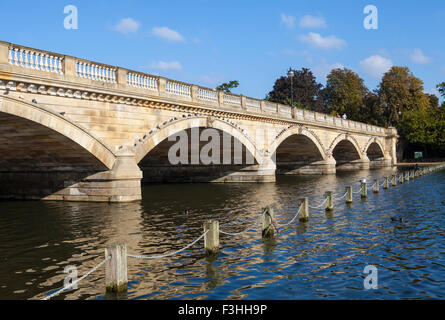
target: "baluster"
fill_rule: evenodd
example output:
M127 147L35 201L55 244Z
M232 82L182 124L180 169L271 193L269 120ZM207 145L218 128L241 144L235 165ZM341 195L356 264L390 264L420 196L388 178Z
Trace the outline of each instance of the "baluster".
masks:
M88 79L92 79L92 65L91 65L87 63L85 63L86 68L87 76Z
M83 63L83 72L84 78L88 79L90 78L89 71L89 65L87 63L83 62L82 65Z
M36 52L35 55L35 68L36 70L40 70L40 54Z
M63 73L62 72L61 59L59 57L55 57L55 62L56 68L55 72L59 74Z
M110 72L110 68L107 67L105 71L105 74L106 82L110 82L110 78L109 76Z
M49 55L47 54L45 54L45 71L50 71L48 60L49 60Z
M111 82L114 83L115 83L115 69L112 69L110 70L111 74Z
M18 50L16 47L14 50L14 64L15 66L19 66L18 61Z
M35 69L34 61L34 57L35 53L34 51L30 51L30 67L33 69Z
M24 50L22 49L20 49L19 52L19 66L24 67L23 54Z
M30 55L30 51L24 50L24 64L25 68L30 68L28 56L29 53Z
M94 65L94 80L99 80L99 76L98 71L99 71L99 67L98 65Z
M49 72L54 72L54 68L53 59L54 57L53 56L49 56Z

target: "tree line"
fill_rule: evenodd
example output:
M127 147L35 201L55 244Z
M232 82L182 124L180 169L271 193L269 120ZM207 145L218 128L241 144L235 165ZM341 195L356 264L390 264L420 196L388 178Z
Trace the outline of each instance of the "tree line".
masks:
M309 69L294 70L294 75L291 80L289 76L282 76L276 80L272 91L266 96L266 100L283 104L291 105L291 81L293 90L293 106L336 116L346 115L348 119L384 127L396 127L400 137L398 145L398 158L412 159L414 151L422 151L425 157L445 157L445 102L439 107L439 99L436 95L424 93L424 85L422 80L414 76L408 67L394 66L383 75L380 83L376 89L371 91L364 84L364 80L355 72L346 68L333 69L327 77L326 87L317 82L315 77ZM445 81L436 86L440 94L445 98Z

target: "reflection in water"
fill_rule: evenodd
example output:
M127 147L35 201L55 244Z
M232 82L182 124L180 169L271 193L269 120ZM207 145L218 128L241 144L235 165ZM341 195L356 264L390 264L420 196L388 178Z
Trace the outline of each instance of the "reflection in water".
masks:
M276 239L261 240L260 224L250 227L260 220L261 209L267 205L273 205L280 225L287 222L297 213L297 198L309 197L312 204L322 203L324 191L334 191L334 198L344 195L345 186L353 184L355 193L359 190L358 179L365 178L370 182L391 174L392 170L385 170L342 173L332 176L279 176L277 183L263 184L169 184L147 185L143 187L143 201L123 204L50 202L0 202L0 256L2 260L0 276L0 299L38 299L63 285L65 265L77 266L80 277L104 258L104 247L111 242L125 242L131 254L158 255L181 249L202 234L204 220L218 219L223 230L230 232L248 231L238 236L221 235L221 250L216 256L208 257L204 255L202 241L184 253L159 260L146 260L128 259L129 293L116 295L105 294L104 269L100 269L81 282L78 289L61 294L57 299L304 299L322 298L347 299L443 298L445 294L443 290L445 261L444 221L445 171L435 173L374 194L369 190L367 199L360 199L359 194L354 195L354 204L345 204L344 199L334 200L334 211L326 212L321 209L311 209L309 222L297 222L281 230ZM363 269L369 263L379 268L379 290L363 290ZM396 216L403 220L390 220Z

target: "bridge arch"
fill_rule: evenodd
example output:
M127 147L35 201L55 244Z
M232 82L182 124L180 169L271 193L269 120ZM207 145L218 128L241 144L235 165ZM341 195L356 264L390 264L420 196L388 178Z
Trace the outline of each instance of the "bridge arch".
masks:
M87 154L96 159L101 163L96 165L102 169L112 169L116 159L114 152L93 134L89 132L81 126L66 118L62 115L36 103L31 103L10 97L0 97L0 115L5 119L17 119L14 121L26 121L27 124L34 124L35 127L50 133L54 133L55 139L66 145L66 141L74 142L71 148L76 148L78 152L81 152L88 156Z
M348 160L361 160L364 158L358 143L356 139L352 136L348 134L341 133L335 137L331 144L329 148L329 152L337 161L336 155L339 155L342 151L347 153L340 157L340 158Z
M288 175L303 174L330 174L335 172L331 164L330 164L322 143L316 133L305 127L300 125L294 126L289 127L280 133L275 140L271 144L269 149L271 152L273 161L276 163L276 173Z
M270 145L268 149L270 154L276 154L277 150L282 143L292 136L301 136L307 138L307 141L311 143L316 149L322 158L323 160L327 160L328 157L319 138L312 132L306 128L302 126L294 126L286 130L275 139Z
M371 161L384 157L384 148L381 142L376 138L370 138L367 143L363 151L368 157Z
M152 134L145 139L144 139L142 143L138 144L135 150L135 159L137 164L151 151L162 142L166 140L169 137L182 131L194 128L213 128L225 132L229 134L241 142L241 143L253 156L258 163L262 163L262 155L250 137L239 128L228 122L217 118L202 116L197 116L193 117L187 117L183 119L177 119L167 123L161 128L159 125Z

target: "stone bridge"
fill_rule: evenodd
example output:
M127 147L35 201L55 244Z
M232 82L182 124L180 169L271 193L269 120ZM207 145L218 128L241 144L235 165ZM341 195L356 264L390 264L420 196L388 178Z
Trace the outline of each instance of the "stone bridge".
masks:
M358 170L394 166L396 158L397 131L393 128L382 128L266 101L223 92L122 68L0 41L0 198L121 202L141 199L141 182L189 181L194 182L275 182L275 174L334 174L340 170ZM221 134L219 138L221 162L205 164L200 160L189 163L172 164L167 154L182 131L198 138L199 150L190 145L188 152L191 158L203 151L206 139L201 139L206 128L212 128ZM242 157L232 151L240 147Z

